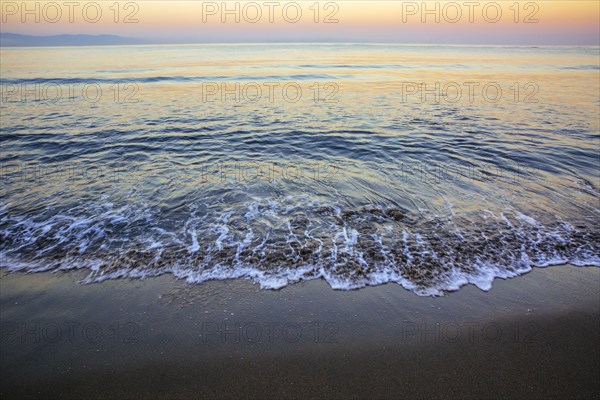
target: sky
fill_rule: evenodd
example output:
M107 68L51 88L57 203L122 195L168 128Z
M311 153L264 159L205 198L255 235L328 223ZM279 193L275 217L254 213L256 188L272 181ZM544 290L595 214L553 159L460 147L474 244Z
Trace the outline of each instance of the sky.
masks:
M160 43L265 42L358 42L455 44L600 45L600 1L414 1L246 1L113 1L43 1L27 2L2 0L0 4L1 32L34 35L80 34L112 34Z

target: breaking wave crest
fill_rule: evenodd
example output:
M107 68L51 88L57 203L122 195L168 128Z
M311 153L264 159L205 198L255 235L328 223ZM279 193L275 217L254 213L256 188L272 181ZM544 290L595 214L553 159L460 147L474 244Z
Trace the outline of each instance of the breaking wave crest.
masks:
M166 220L159 209L141 204L116 207L110 202L49 215L50 208L35 217L10 217L6 206L1 209L2 266L14 271L32 272L83 269L90 270L85 282L96 282L118 278L142 278L169 273L190 283L246 277L269 289L278 289L295 282L323 278L332 288L346 290L394 282L420 295L438 295L455 290L466 284L473 284L483 290L490 290L494 278L509 278L528 272L533 268L566 263L600 266L600 230L594 219L568 223L550 215L525 215L515 210L485 211L475 214L439 216L426 212L417 216L400 209L369 205L356 208L347 208L302 196L290 196L283 198L255 198L234 208L220 209L202 204L190 206L185 217Z

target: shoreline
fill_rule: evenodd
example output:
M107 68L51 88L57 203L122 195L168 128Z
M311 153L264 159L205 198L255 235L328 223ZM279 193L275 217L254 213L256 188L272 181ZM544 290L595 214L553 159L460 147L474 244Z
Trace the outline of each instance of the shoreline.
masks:
M324 280L295 283L276 291L265 290L247 280L208 281L194 286L167 276L137 280L112 280L86 285L78 283L84 271L27 274L0 272L0 308L2 317L1 394L2 398L238 398L480 398L484 397L535 398L600 398L600 345L595 344L600 333L600 267L559 266L539 268L513 279L496 280L488 293L469 285L441 297L420 297L394 283L348 291L332 290Z

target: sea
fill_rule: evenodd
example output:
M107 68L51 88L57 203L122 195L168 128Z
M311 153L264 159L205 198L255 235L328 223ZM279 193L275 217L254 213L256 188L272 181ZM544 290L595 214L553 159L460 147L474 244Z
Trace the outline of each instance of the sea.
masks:
M534 268L555 265L600 266L600 48L596 46L458 46L330 43L277 43L267 44L144 45L126 46L0 48L0 160L1 176L0 219L0 269L25 272L85 270L84 284L111 279L138 279L167 274L196 285L209 280L249 278L265 289L278 289L302 281L323 279L334 289L348 290L395 282L421 296L438 296L470 284L489 291L495 278L513 278Z

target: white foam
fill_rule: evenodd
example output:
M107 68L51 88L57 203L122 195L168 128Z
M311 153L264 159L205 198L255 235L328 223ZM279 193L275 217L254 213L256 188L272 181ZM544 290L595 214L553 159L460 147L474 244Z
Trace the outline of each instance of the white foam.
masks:
M520 212L516 212L516 218L520 220L528 223L528 224L536 226L536 225L540 225L538 221L535 219L531 217L525 215Z
M343 217L341 206L325 204L333 209L335 215L311 215L310 211L302 210L299 203L324 204L317 200L290 196L282 198L256 198L237 210L223 211L215 209L201 217L196 216L196 208L191 209L191 214L182 227L169 228L152 224L135 238L132 249L140 247L152 256L152 266L113 268L120 259L110 241L115 241L120 249L127 250L128 230L112 232L110 224L125 226L137 221L155 221L159 213L144 205L131 205L115 208L111 202L92 207L91 216L90 209L75 210L68 216L66 211L44 219L3 216L4 235L19 238L4 252L5 258L2 266L10 269L34 272L61 269L89 268L89 282L125 277L140 278L168 273L192 283L228 279L251 279L265 289L277 289L301 280L324 279L333 289L348 290L394 282L420 295L436 296L471 283L483 291L490 290L495 278L507 279L527 272L533 268L567 263L600 266L600 256L592 253L596 247L585 244L565 255L562 250L546 250L556 244L568 245L575 228L562 220L549 229L535 219L518 212L484 213L483 218L503 231L510 226L508 239L518 242L505 242L504 232L499 238L493 229L477 231L476 241L487 239L499 242L498 256L503 259L495 265L486 254L478 254L472 264L437 269L431 279L417 283L402 274L405 266L396 265L393 255L396 250L402 251L410 268L421 268L417 263L427 256L439 261L440 266L452 263L451 258L445 258L433 241L447 237L469 244L469 224L461 231L450 218L438 217L443 229L457 235L439 235L439 231L420 229L420 225L379 222L373 225L375 231L361 236L355 222L365 223L366 219ZM290 244L295 266L290 269L284 256L280 265L261 266L249 265L244 256L248 252L265 255L271 251L270 242ZM31 255L33 246L39 257L58 250L63 254L78 252L82 257L69 258L65 256L56 262L37 260L25 262L18 255ZM291 243L306 245L310 240L319 243L318 249L310 248L314 257L305 265L298 266L297 247ZM160 264L168 248L179 250L185 255L170 264ZM364 247L371 239L383 258L370 258ZM292 223L299 215L309 221L301 234ZM344 267L356 263L370 273L358 276ZM212 242L203 258L190 256L201 253L199 238ZM92 251L100 242L108 260L103 260ZM218 259L220 250L225 250L225 260ZM427 221L438 223L436 216L431 216ZM108 262L112 268L102 268ZM322 256L328 250L330 257Z
M196 253L200 248L197 238L197 232L194 228L190 233L192 238L192 245L187 248L188 252L191 253Z

